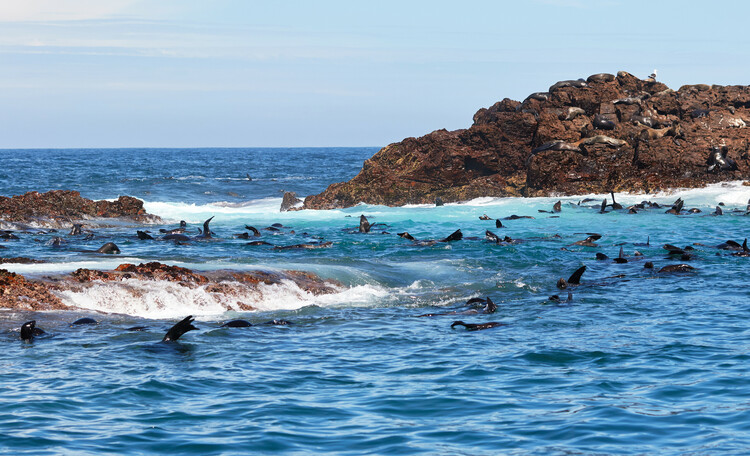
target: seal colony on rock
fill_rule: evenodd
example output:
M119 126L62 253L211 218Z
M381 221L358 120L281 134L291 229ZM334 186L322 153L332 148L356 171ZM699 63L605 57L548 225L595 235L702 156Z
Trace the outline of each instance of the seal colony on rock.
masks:
M570 79L553 84L547 92L534 92L522 102L506 99L478 111L470 128L454 131L438 130L419 138L411 138L386 146L365 162L360 173L348 182L331 184L323 193L307 196L302 207L307 209L324 209L350 207L361 202L376 205L432 204L437 201L451 203L479 197L542 196L619 192L649 192L655 188L698 187L722 181L750 179L750 130L746 126L750 119L750 86L687 85L674 91L654 78L640 79L622 70L616 74L598 73L585 79Z

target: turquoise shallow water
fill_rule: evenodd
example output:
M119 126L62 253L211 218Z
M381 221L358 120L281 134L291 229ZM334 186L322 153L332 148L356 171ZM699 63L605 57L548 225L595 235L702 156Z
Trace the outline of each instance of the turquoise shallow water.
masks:
M584 196L564 198L559 219L545 213L558 198L476 200L462 204L397 208L362 206L343 210L278 213L281 189L306 195L353 176L375 149L141 150L105 151L14 151L2 177L4 195L56 188L74 189L91 198L139 197L170 226L184 218L192 229L211 215L217 241L184 246L135 240L135 225L96 229L92 241L68 236L67 246L56 250L45 243L53 236L30 229L17 241L2 242L1 255L49 259L50 264L2 266L31 277L88 267L111 268L121 263L157 260L198 269L304 269L343 283L337 294L313 297L290 285L269 288L254 298L258 312L240 313L196 291L177 295L154 283L131 295L103 287L62 297L82 310L41 313L0 311L0 341L5 351L0 370L0 449L13 454L632 454L747 454L750 443L748 371L748 259L714 247L721 242L747 238L749 218L743 215L750 189L737 184L660 195L617 195L623 206L647 199L669 204L679 196L703 213L676 217L655 209L631 215L624 212L598 213L598 201L577 205ZM281 222L286 228L262 238L278 246L324 239L335 243L331 249L280 252L231 237L247 224L262 227ZM679 261L667 258L661 244L695 245L692 274L659 274L656 269ZM466 299L490 296L500 307L494 315L449 315L419 319L416 315L466 309ZM553 303L550 294L566 295L554 283L585 263L588 267L570 302ZM187 314L197 315L197 330L170 345L157 343L172 324ZM460 228L465 237L462 241L418 247L392 233L407 231L419 239L439 239ZM294 325L220 329L222 322L239 316L257 324L276 318L291 320ZM29 344L19 341L20 324L33 318L50 334ZM352 234L361 213L386 226L387 234ZM113 239L123 251L115 258L79 252ZM507 326L472 332L449 327L456 319L477 323L496 321ZM536 218L504 221L505 229L478 218L485 213L490 216L529 215ZM570 245L588 232L602 233L598 248ZM485 229L521 242L498 246L483 240ZM630 262L596 261L597 251L615 258L621 245ZM69 323L85 315L101 321L97 326L70 328ZM725 216L707 216L721 200ZM126 332L133 325L148 325L146 332ZM656 270L642 267L651 260Z

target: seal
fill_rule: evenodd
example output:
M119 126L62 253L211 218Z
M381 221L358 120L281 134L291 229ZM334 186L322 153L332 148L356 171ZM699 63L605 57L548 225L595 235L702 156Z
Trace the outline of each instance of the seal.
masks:
M171 240L177 242L186 242L192 240L187 236L183 234L175 233L173 234L168 234L162 237L162 240Z
M46 333L41 329L36 327L36 322L34 319L23 324L21 328L21 340L28 341L32 341L35 336L41 335Z
M691 272L695 270L695 268L687 264L676 264L672 265L668 265L661 268L658 272L661 273L674 273Z
M458 229L451 234L447 237L441 240L440 242L449 242L458 241L462 239L463 235L460 229Z
M611 192L612 202L612 204L611 205L614 210L619 210L623 209L622 205L621 205L615 201L615 199L614 192Z
M185 232L187 224L184 220L181 220L179 224L179 228L172 229L170 230L162 229L158 230L162 233L167 234L182 234Z
M97 321L92 318L86 317L77 320L72 323L71 322L71 326L78 325L95 324L98 324Z
M101 247L97 250L96 251L97 253L110 254L120 254L121 252L118 246L112 242L107 242Z
M684 205L684 201L680 198L678 198L673 204L671 208L666 211L667 214L679 215Z
M360 217L359 230L360 233L369 233L371 226L371 225L365 215L362 214Z
M400 237L408 240L415 241L415 238L407 232L401 232L403 233L398 233L396 234Z
M557 287L561 289L565 289L570 285L580 285L580 280L587 267L584 265L578 269L571 275L567 281L563 278L558 279Z
M588 77L587 80L588 84L593 82L598 83L604 83L611 82L615 80L615 76L613 74L605 73L597 73L599 74L594 74Z
M176 324L171 328L167 332L161 342L171 342L176 341L183 335L187 332L193 330L199 329L192 325L194 318L193 316L188 316Z
M491 220L493 219L486 214L484 214L478 218L481 220Z
M631 122L635 125L641 124L642 125L654 129L659 127L659 123L651 117L638 115L635 114L631 116Z
M315 249L328 248L332 247L332 241L326 241L328 242L310 243L297 244L286 246L275 246L272 250L282 250L305 249Z
M722 146L721 148L717 147L711 147L707 162L708 167L706 171L710 172L729 171L734 171L738 169L735 161L727 156L728 152L728 146Z
M551 98L551 94L548 92L535 92L531 94L524 100L524 102L528 100L547 101Z
M464 326L466 330L472 331L489 329L494 327L507 326L507 324L496 322L490 322L477 324L471 323L465 323L462 321L455 321L450 325L452 330L455 326Z
M212 216L203 223L203 228L202 233L196 238L203 239L208 239L212 238L212 233L210 230L209 225L210 221L215 217L213 216Z
M137 230L137 232L136 233L139 240L154 240L154 238L146 231Z
M592 123L596 129L607 130L612 130L616 127L616 123L608 118L606 115L598 114L594 116Z
M82 230L83 224L79 223L75 223L72 228L69 234L70 235L80 235L82 234Z
M253 226L245 225L245 229L251 231L254 237L260 237L261 235L260 231L258 230L254 227Z
M232 328L243 327L249 327L253 326L251 323L246 320L242 320L241 319L237 320L232 320L227 322L220 327L228 327Z
M624 251L622 246L621 246L618 257L614 259L614 262L620 264L627 263L628 261L624 256Z
M500 242L500 238L494 233L488 230L486 230L485 234L485 238L486 240L494 243L498 243Z
M552 85L549 89L550 93L555 91L559 89L570 87L577 88L581 88L588 87L588 85L585 81L578 79L580 80L567 80L559 81Z
M584 233L590 235L586 239L572 243L571 245L576 245L588 247L598 247L599 245L594 242L600 239L602 235L595 233Z

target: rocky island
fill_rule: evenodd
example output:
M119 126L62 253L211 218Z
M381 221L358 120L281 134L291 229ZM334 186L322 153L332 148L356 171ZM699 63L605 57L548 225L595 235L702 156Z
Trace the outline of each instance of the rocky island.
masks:
M487 196L547 196L618 191L647 192L676 187L700 187L722 181L750 178L750 128L750 86L686 85L675 91L653 78L641 79L622 71L616 75L601 73L583 79L560 81L544 92L533 93L522 102L505 99L477 112L470 128L454 131L438 130L419 138L411 138L386 146L365 162L359 174L348 182L331 184L322 194L308 196L302 206L307 209L325 209L349 207L360 202L391 206L458 201Z

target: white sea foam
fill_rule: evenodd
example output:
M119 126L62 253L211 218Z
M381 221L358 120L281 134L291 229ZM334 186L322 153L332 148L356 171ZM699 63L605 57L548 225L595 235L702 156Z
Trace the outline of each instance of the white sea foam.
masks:
M213 287L201 286L190 287L167 281L143 281L134 279L117 282L98 282L76 289L55 292L66 305L100 312L124 314L146 318L178 318L189 314L208 319L232 311L237 312L291 310L313 305L327 307L340 305L353 306L367 306L374 305L391 294L384 288L371 285L362 285L342 289L335 293L316 296L302 289L291 280L283 280L278 284L267 285L261 284L257 289L238 283L225 283L226 287L219 293Z

